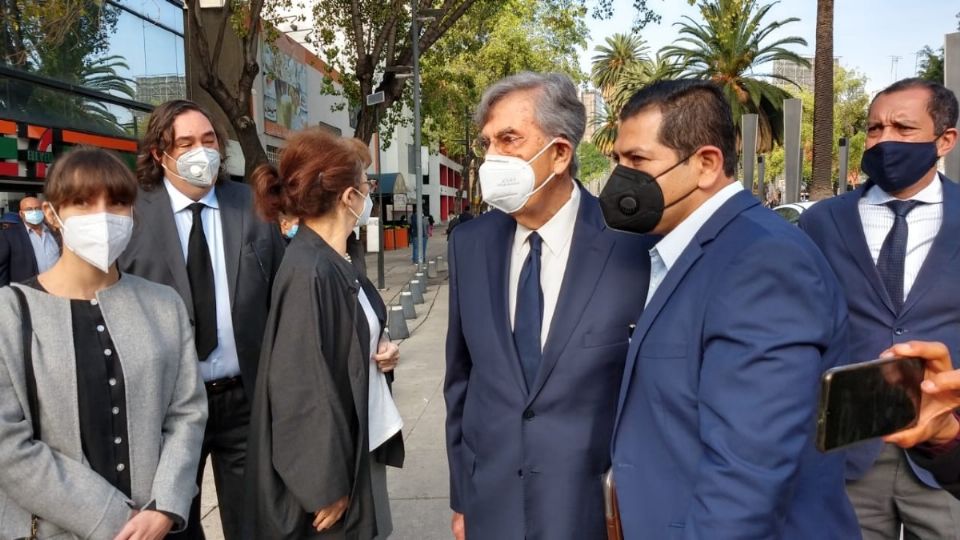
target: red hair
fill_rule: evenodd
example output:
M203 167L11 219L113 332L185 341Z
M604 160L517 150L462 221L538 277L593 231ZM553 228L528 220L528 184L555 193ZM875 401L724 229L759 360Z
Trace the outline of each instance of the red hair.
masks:
M255 202L258 213L266 220L275 221L281 213L302 218L310 218L322 216L334 209L339 196L349 187L358 187L363 171L362 164L354 145L319 128L311 128L297 133L287 140L287 144L281 152L279 168L269 164L260 165L254 172L251 179L255 194Z

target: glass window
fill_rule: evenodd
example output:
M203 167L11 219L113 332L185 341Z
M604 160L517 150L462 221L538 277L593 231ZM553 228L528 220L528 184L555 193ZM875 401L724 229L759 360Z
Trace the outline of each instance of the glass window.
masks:
M117 3L136 12L146 18L157 22L182 34L184 33L184 14L182 6L179 6L168 0L118 0Z
M16 80L6 79L0 81L0 117L12 120L28 122L53 127L70 128L79 130L123 137L138 138L145 125L145 113L113 104L87 98L71 93L50 89Z
M126 80L128 88L112 89L111 93L123 96L129 89L133 94L124 96L144 103L157 104L170 99L185 97L185 61L183 38L165 30L143 19L124 11L120 15L107 55L120 61L113 66L118 75Z
M778 214L792 224L797 224L799 220L800 215L800 211L792 207L781 207L774 209Z

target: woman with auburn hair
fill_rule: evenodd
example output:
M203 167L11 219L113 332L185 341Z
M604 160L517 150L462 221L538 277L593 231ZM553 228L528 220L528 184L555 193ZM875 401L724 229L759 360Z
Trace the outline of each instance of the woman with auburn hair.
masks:
M46 181L44 211L47 221L62 234L65 249L55 266L22 284L0 289L0 538L156 540L186 527L192 500L197 491L196 476L207 413L207 401L200 375L190 320L180 296L172 289L129 274L120 275L115 262L128 244L133 226L132 211L138 183L122 160L101 149L77 148L56 161Z
M300 217L300 229L288 247L274 284L254 402L247 462L248 485L248 537L274 540L308 538L358 539L385 538L392 531L387 494L385 465L402 466L402 421L392 398L386 376L397 364L400 350L383 335L386 309L375 287L351 263L346 243L354 228L368 219L372 205L362 163L351 143L315 128L293 135L281 153L279 169L263 164L252 176L258 210L266 220L275 220L281 213Z

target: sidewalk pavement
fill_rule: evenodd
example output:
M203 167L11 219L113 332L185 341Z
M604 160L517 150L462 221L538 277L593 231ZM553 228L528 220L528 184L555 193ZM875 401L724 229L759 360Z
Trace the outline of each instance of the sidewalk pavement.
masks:
M393 540L447 540L452 538L449 527L451 515L449 508L447 466L444 437L445 408L442 391L444 372L444 348L448 310L447 272L440 272L438 278L429 280L424 304L415 306L418 318L406 321L412 337L399 341L401 357L393 387L394 397L403 419L406 456L404 469L388 468L388 488L394 525ZM380 292L387 306L397 303L402 288L413 276L415 268L411 261L411 249L385 251L385 289ZM201 510L203 529L208 540L223 540L211 463L205 469ZM438 256L446 256L446 237L436 233L429 240L425 262ZM377 253L366 256L368 278L377 283Z

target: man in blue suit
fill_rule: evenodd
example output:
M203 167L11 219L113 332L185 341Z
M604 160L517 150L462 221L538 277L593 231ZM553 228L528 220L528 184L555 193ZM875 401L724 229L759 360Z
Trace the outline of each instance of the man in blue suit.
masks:
M494 209L456 228L449 241L450 297L445 394L447 406L447 436L454 537L475 540L598 540L606 538L601 476L610 465L609 443L631 324L641 311L649 275L646 239L605 228L597 200L576 182L575 150L585 130L585 113L573 83L566 75L522 73L500 81L487 90L476 113L487 158L479 172L484 200Z
M937 161L955 146L957 139L958 102L955 95L940 84L911 78L894 84L876 95L869 109L866 146L861 167L870 179L856 191L819 203L802 215L800 225L820 247L844 285L850 313L850 354L857 360L871 360L893 344L913 340L945 342L954 359L960 358L960 188L937 173ZM960 527L960 502L940 489L930 473L911 462L903 450L877 440L849 449L847 471L848 489L866 539L897 539L903 524L907 538L956 538Z
M843 455L821 455L813 445L818 385L821 374L845 360L847 312L839 284L825 259L804 234L761 205L735 181L736 137L731 111L719 87L707 81L679 80L658 82L639 90L621 112L615 151L619 165L599 198L610 227L664 236L651 251L651 281L646 306L637 323L628 352L613 439L613 469L626 539L858 539L855 516L843 488Z

